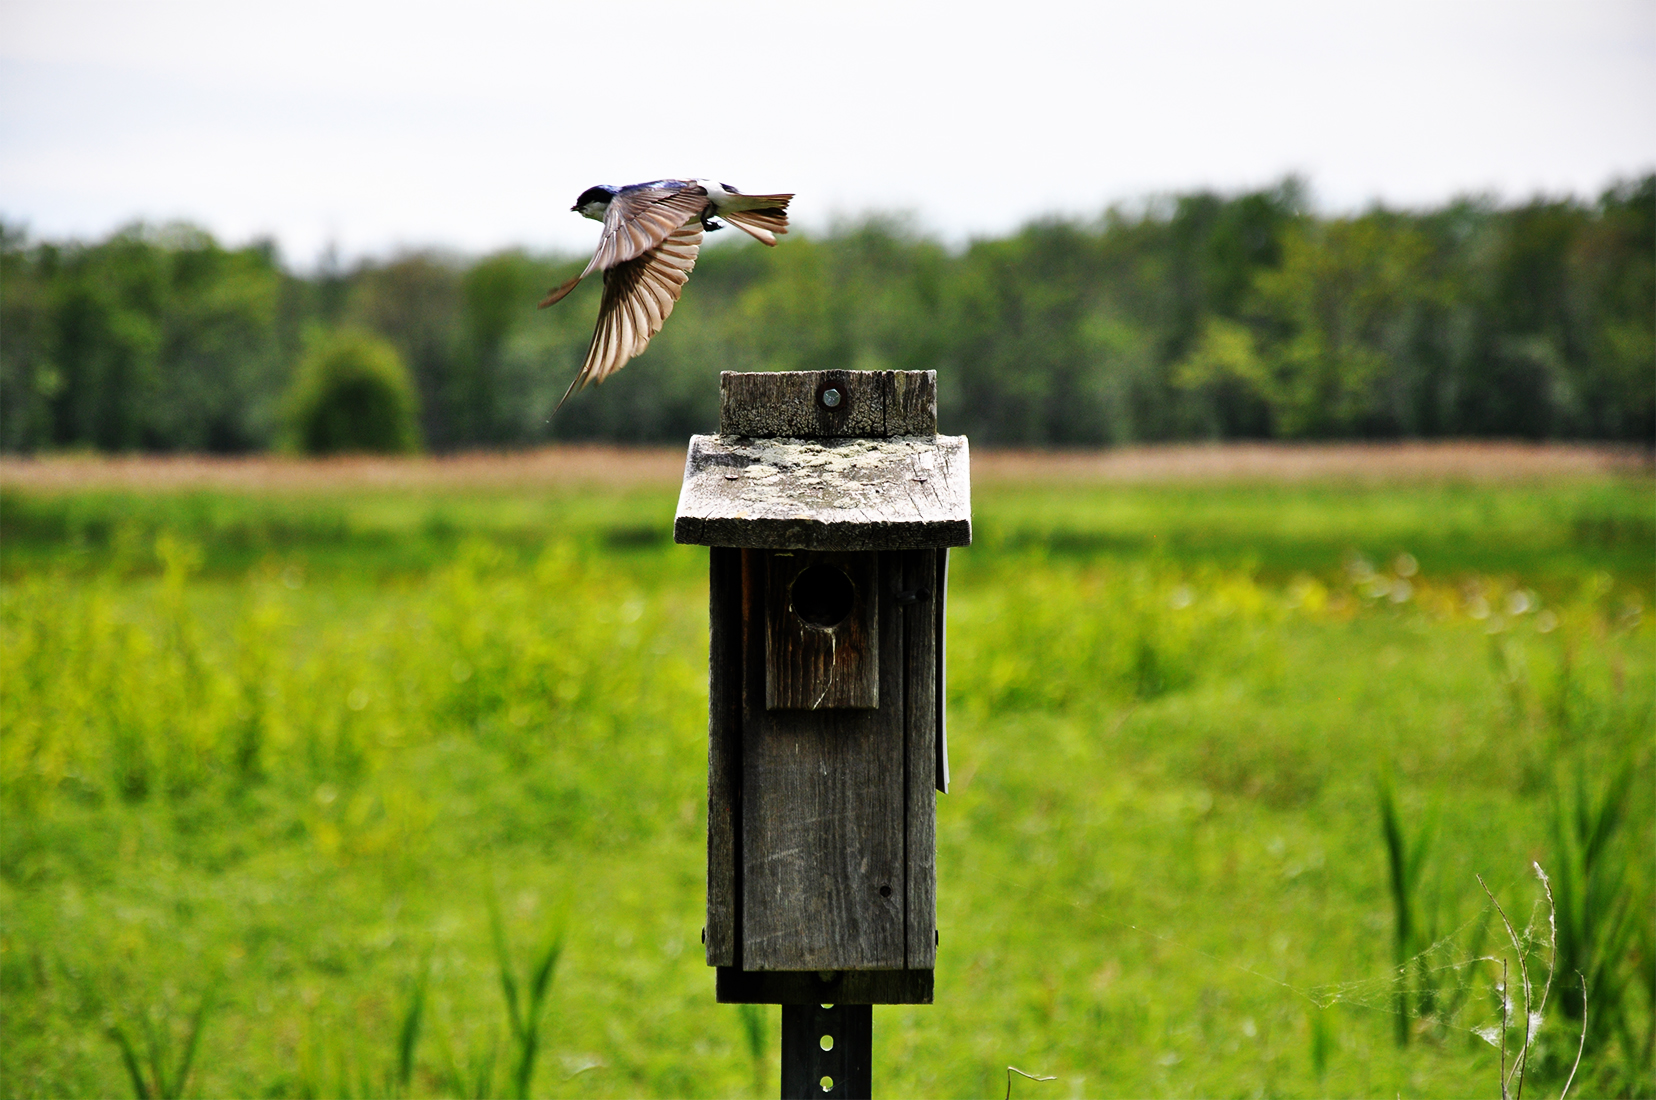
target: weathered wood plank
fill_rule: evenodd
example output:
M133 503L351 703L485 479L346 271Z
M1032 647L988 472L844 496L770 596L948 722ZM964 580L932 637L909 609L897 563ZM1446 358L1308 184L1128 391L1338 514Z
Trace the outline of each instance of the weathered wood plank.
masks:
M935 434L937 421L936 379L934 371L892 371L887 373L890 390L887 402L886 435L891 436L917 435L926 436Z
M842 440L746 439L724 436L692 436L675 524L675 541L687 544L818 550L903 549L968 545L971 540L970 475L969 449L965 437L949 437Z
M765 708L762 648L749 641L742 721L741 886L741 966L746 971L895 969L904 967L904 660L900 622L892 603L900 578L898 555L881 553L878 568L879 619L888 625L877 634L881 706L880 710L793 711ZM750 625L764 622L762 608L749 610L750 639L763 634Z
M768 556L765 686L767 709L817 710L840 708L875 708L879 706L877 552L769 551Z
M705 934L706 959L709 966L734 966L737 961L738 808L740 804L740 739L742 663L742 550L715 547L710 550L709 593L710 646L709 673L708 834L708 885Z
M901 552L901 579L905 682L904 715L906 780L905 787L905 848L906 870L905 927L905 966L914 969L931 969L935 961L935 863L937 667L937 602L939 598L936 551Z
M895 436L928 436L936 433L936 393L935 372L829 370L788 372L725 372L721 374L720 434L733 436L811 438L875 438ZM831 406L823 396L831 388L839 397Z

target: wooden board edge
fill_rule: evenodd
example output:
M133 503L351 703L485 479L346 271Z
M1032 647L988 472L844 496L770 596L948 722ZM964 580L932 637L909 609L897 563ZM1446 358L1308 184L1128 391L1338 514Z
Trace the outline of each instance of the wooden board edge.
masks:
M740 749L742 665L741 660L741 551L717 547L710 549L709 586L710 632L709 665L709 730L707 843L708 867L705 941L708 966L738 965L737 945L739 940Z
M723 1004L934 1004L935 979L933 970L881 970L832 972L826 980L816 971L782 971L750 972L731 967L719 967L716 976L716 1000Z

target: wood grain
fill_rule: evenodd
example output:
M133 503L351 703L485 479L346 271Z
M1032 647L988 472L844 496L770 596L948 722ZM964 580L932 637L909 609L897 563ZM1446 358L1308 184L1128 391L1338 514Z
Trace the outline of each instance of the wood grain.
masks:
M878 708L879 700L877 552L775 551L766 554L768 572L766 617L765 704L768 709L822 710L840 708ZM849 579L854 595L849 612L843 621L830 628L814 626L802 619L794 605L795 583L816 566L838 569Z
M880 438L896 436L928 436L936 433L936 384L934 371L867 371L833 370L787 372L721 373L720 434L733 436L803 438ZM827 407L819 398L826 387L836 388L842 398L837 406Z
M784 549L837 550L902 549L967 545L971 542L970 455L965 437L838 440L741 439L723 435L691 438L673 535L678 543Z

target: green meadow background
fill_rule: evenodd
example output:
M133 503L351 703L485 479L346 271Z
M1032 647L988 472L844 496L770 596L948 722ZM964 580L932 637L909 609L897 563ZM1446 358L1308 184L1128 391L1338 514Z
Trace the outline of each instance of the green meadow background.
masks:
M1585 1050L1572 1095L1651 1095L1656 990L1652 483L1647 475L1522 483L983 484L976 493L976 543L950 556L948 699L954 789L939 798L939 953L935 1005L875 1009L874 1091L883 1096L1003 1096L1010 1064L1053 1081L1014 1080L1018 1096L1498 1096L1501 961L1527 963L1537 997L1557 940L1557 975L1532 1054L1527 1096L1558 1096L1582 1036L1577 970L1590 980ZM316 492L32 491L0 491L0 1088L6 1096L457 1096L764 1096L777 1094L777 1010L717 1006L699 942L705 874L706 550L670 544L675 487ZM1525 946L1513 948L1478 883L1482 874ZM1532 861L1548 870L1558 935Z

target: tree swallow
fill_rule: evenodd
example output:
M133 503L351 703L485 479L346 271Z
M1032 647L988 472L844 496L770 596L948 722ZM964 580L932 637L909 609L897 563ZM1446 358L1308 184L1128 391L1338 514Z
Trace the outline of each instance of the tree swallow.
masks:
M550 292L538 305L542 309L564 298L588 273L603 270L603 294L595 331L582 368L557 406L589 382L600 383L644 349L670 314L695 263L705 232L723 228L715 217L736 226L770 247L776 245L776 235L787 232L786 209L793 194L744 195L731 186L704 179L668 179L618 187L600 184L581 193L572 210L604 224L596 252L583 272Z

